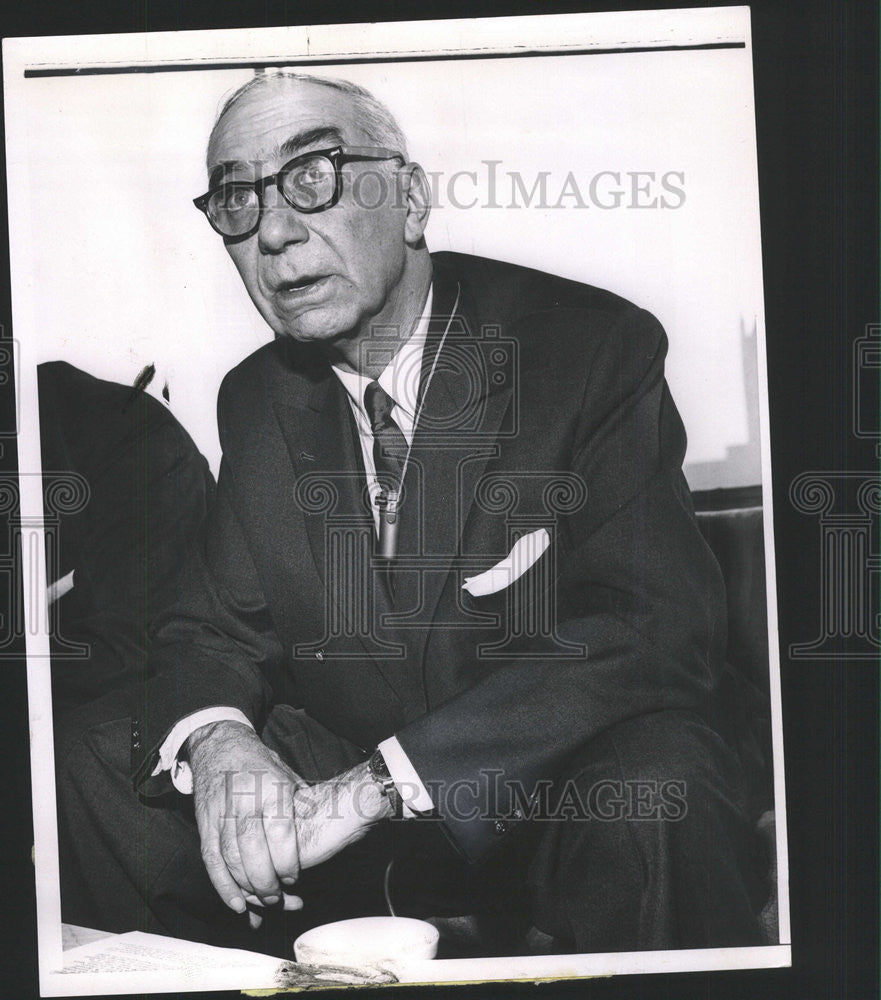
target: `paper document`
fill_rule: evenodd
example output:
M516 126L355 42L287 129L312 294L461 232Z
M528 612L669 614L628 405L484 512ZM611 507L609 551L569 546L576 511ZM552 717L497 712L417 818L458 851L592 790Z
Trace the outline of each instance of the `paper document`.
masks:
M99 939L64 952L65 995L86 995L95 992L107 992L110 984L114 993L171 992L194 990L202 991L228 989L266 989L290 987L326 987L332 985L377 985L398 982L398 977L393 970L369 967L351 969L331 966L312 966L254 952L218 947L141 932L130 932Z
M117 983L122 984L121 976L131 974L131 991L154 990L160 982L174 984L174 989L218 989L236 982L248 987L268 988L278 985L280 972L288 963L279 958L249 951L223 948L141 932L131 932L95 941L64 952L63 973L86 980L112 973Z

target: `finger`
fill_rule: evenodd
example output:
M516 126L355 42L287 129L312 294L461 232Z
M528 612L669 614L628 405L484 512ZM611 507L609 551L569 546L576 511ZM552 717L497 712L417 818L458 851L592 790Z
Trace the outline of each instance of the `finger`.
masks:
M219 845L222 858L230 875L240 888L242 895L256 892L248 876L241 856L237 833L236 821L234 817L229 817L224 821L220 831L219 840Z
M270 855L274 869L284 886L293 885L299 876L300 870L299 851L296 826L291 809L287 817L264 817L264 831Z
M296 911L304 908L304 902L301 897L283 892L282 899L282 909L289 911ZM264 907L263 903L257 896L248 894L245 898L248 904L260 907Z
M273 905L280 900L282 891L280 882L272 860L264 829L264 821L261 815L238 816L235 822L238 845L242 866L254 893L267 905Z
M243 913L246 907L244 896L239 885L229 872L220 849L219 841L214 837L203 841L201 847L201 855L206 871L211 882L223 902L237 913Z
M207 804L197 787L195 797L195 811L200 840L200 851L208 877L223 902L237 913L244 913L246 906L241 886L229 869L224 856L224 848L221 842L224 824L221 819L218 827L213 819L210 800Z

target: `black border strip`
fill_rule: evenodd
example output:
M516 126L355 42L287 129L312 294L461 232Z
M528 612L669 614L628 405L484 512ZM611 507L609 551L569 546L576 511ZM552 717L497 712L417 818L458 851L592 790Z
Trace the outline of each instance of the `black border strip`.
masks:
M671 45L555 50L531 50L504 52L395 55L385 56L380 54L362 57L331 57L324 59L317 57L308 60L292 59L186 63L172 63L157 65L136 65L40 68L24 69L25 79L37 78L125 74L132 73L180 72L208 70L257 69L276 66L348 65L374 63L393 63L511 58L529 58L568 55L598 55L628 53L732 49L746 49L746 43L741 41L683 45Z

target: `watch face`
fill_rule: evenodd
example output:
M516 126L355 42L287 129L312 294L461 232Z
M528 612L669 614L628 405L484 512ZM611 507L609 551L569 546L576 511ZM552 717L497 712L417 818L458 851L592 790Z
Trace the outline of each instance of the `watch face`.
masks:
M369 760L368 765L369 770L374 777L381 781L389 780L391 776L386 763L382 754L379 750L376 750Z

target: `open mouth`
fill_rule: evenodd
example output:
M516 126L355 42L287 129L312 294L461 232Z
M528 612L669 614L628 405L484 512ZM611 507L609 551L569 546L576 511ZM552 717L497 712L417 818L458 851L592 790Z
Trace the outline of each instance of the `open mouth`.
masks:
M285 295L301 293L318 287L327 280L327 276L315 275L305 275L292 280L282 282L277 286L275 294L280 295Z

